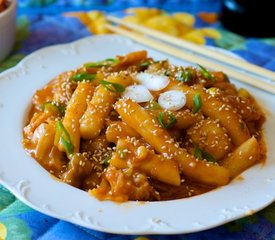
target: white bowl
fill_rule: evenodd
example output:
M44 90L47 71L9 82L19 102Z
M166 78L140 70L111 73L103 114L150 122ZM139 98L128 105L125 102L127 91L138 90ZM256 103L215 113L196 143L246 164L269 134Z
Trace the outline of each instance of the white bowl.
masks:
M16 28L16 10L17 0L12 0L11 4L10 5L7 9L0 13L0 61L4 59L10 52L11 51L14 44Z

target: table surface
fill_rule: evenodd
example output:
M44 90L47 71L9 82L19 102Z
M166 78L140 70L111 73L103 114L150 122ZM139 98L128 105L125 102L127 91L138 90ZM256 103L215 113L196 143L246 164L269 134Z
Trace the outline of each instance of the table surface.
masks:
M181 11L192 13L196 19L195 28L210 27L214 28L219 37L203 36L204 44L221 47L236 53L248 61L271 70L275 72L275 38L264 39L246 38L225 30L218 21L208 24L199 17L201 12L210 12L219 13L221 5L220 0L165 0L119 0L115 1L101 0L90 1L86 0L18 0L17 29L16 43L12 52L9 57L0 63L0 72L15 65L24 57L30 53L42 47L60 43L70 42L83 37L91 35L89 28L79 17L72 17L70 12L83 11L88 12L95 9L104 11L113 14L119 15L124 8L135 6L146 6L162 8L170 12ZM21 202L6 189L0 186L0 239L14 240L19 239L37 239L41 240L76 239L84 240L89 239L135 239L139 240L150 239L171 239L171 236L137 236L108 234L91 230L47 216L32 209ZM191 234L175 235L173 239L195 240L236 239L258 240L275 239L275 202L272 205L253 215L209 230ZM256 31L261 26L254 26Z

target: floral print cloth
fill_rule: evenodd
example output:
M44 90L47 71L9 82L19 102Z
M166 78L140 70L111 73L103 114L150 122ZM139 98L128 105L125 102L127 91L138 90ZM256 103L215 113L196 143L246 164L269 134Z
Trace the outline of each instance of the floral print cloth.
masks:
M15 65L25 56L41 47L68 42L90 35L94 33L93 22L96 14L93 10L98 10L121 17L124 8L142 6L162 8L171 13L182 11L186 12L189 18L184 20L191 22L194 30L188 40L202 44L217 46L234 52L248 61L271 70L275 71L275 38L264 39L246 38L227 31L223 29L217 19L221 4L220 0L169 0L116 0L18 0L17 39L13 51L8 58L0 63L0 72ZM170 239L191 240L216 240L220 239L227 240L235 239L256 240L275 239L275 203L254 215L208 230L196 233L170 236L137 236L108 234L87 229L40 213L32 209L21 202L6 189L0 186L0 240L26 240L30 239L47 240L86 240L91 239L100 240L107 239L120 240L133 239L137 240L156 239L166 240Z

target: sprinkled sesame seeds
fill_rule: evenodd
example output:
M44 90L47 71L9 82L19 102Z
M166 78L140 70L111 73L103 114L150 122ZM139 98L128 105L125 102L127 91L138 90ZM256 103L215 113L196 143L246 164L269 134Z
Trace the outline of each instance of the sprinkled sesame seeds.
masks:
M191 167L195 167L196 165L196 163L194 162L190 162L189 165Z
M120 121L122 118L125 123L130 116L131 120L136 114L134 109L132 109L127 99L120 100L120 96L109 92L107 98L103 92L98 91L99 87L96 81L92 83L95 88L93 93L89 93L86 98L90 111L93 117L108 116L108 120L103 117L103 128L98 133L103 137L108 127L116 127L114 139L121 140L131 143L131 148L125 148L121 150L128 156L123 160L129 161L135 154L142 155L141 153L137 154L137 148L140 153L141 148L150 154L160 154L167 160L179 160L178 156L184 155L187 159L191 158L189 166L193 168L198 162L202 163L209 167L219 164L215 163L209 163L205 160L194 159L192 149L193 144L198 143L207 148L211 147L218 151L224 151L224 157L232 156L237 147L235 143L231 143L231 137L234 139L224 126L232 121L237 121L245 123L246 130L250 131L250 126L245 117L258 111L254 109L253 104L247 105L248 101L236 96L236 102L240 103L241 107L238 110L230 100L230 90L227 94L226 84L221 90L218 86L221 82L213 83L213 87L217 87L218 93L214 96L210 96L211 92L206 85L199 85L205 82L201 77L201 73L194 68L190 67L194 77L188 84L183 84L175 80L175 74L180 68L176 66L156 63L154 68L150 66L145 72L157 73L162 75L169 70L169 78L172 88L177 89L186 88L191 90L184 91L188 97L192 96L193 91L198 91L203 92L203 97L209 108L205 108L199 113L194 114L186 107L182 111L176 112L164 111L173 114L178 118L188 122L190 113L195 117L194 122L188 126L177 132L177 125L167 131L161 128L156 120L154 113L150 112L153 119L149 118L135 126L134 131L138 126L142 129L140 136L136 137L132 137L123 135L124 130L120 125L114 126L109 124L113 121ZM106 157L110 157L117 152L115 144L106 142L108 144L98 143L97 145L99 149L86 149L80 154L81 159L78 163L79 167L85 169L89 166L99 181L89 180L89 186L100 188L100 180L105 178L108 169L114 166L103 167ZM79 70L66 72L54 80L59 83L54 86L54 94L52 102L56 102L56 106L61 103L62 106L77 102L71 98L74 93L76 88L80 83L71 82L69 78L79 72L92 71L83 65ZM115 81L114 78L119 77L121 81L128 81L127 76L134 76L139 72L144 72L144 69L140 70L139 66L125 66L125 70L120 71L117 66L105 66L90 73L99 75L101 79ZM71 133L75 133L80 123L79 118L73 118L69 127ZM220 122L212 119L208 115L217 112L218 110L225 120ZM138 170L133 167L130 163L127 168L129 177L133 176ZM161 144L158 148L149 144L148 138L154 138ZM197 194L195 190L187 186L185 195L192 196ZM213 127L211 139L208 132L202 129L206 122L211 125L206 127L207 130ZM68 163L62 166L62 173L68 171ZM63 121L63 116L54 116L49 120L56 119ZM145 138L142 137L148 128L150 133L149 137ZM150 111L145 104L139 104L146 112ZM262 134L256 129L252 136L258 136ZM124 114L119 115L115 110L123 109ZM79 88L80 95L85 92L85 87ZM146 178L151 185L152 177L145 175ZM107 189L108 194L115 196L115 193L111 190ZM37 93L34 97L37 102L41 101ZM183 166L179 164L180 170L182 176L184 171ZM159 93L156 92L152 94L156 100L158 97ZM162 198L162 194L155 190L155 194ZM91 145L96 139L86 140ZM135 175L134 179L136 184L139 178ZM108 98L113 98L112 102L106 102ZM240 156L244 157L245 153L239 152ZM72 183L72 179L67 179L67 183ZM91 101L96 107L90 107ZM80 139L80 145L83 145L83 139ZM181 178L181 183L185 182L185 178ZM127 182L128 186L132 187L131 182ZM249 156L249 160L253 160L253 156ZM197 171L195 167L194 170L189 169L189 171ZM119 62L124 57L119 57ZM193 138L194 134L199 137ZM116 114L111 114L112 110ZM47 137L48 133L43 135Z

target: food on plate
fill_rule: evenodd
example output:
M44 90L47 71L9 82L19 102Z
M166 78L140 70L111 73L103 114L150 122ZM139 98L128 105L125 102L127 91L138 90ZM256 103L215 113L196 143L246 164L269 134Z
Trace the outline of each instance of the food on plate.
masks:
M130 200L155 201L178 199L198 195L227 184L249 167L265 159L266 150L263 138L262 127L265 121L265 116L253 96L245 89L237 89L223 72L210 71L199 65L185 67L172 65L166 60L155 60L147 56L147 51L138 51L96 62L86 63L76 69L62 73L34 94L27 122L23 132L23 145L27 153L31 156L52 175L73 186L87 191L98 199L122 202Z

